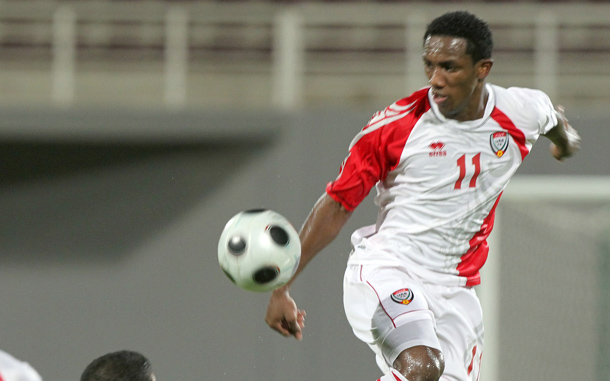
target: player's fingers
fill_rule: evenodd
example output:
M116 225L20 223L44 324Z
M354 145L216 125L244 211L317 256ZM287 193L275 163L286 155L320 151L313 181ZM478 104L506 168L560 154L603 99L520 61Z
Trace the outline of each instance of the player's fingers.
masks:
M297 322L293 322L293 324L291 324L291 331L296 340L301 341L302 339L302 332L300 324Z
M306 314L304 310L299 310L298 313L297 321L301 329L304 328L304 321Z
M269 326L283 336L287 337L292 335L290 331L289 331L287 327L285 327L284 322L281 321Z
M302 341L303 337L302 335L302 331L299 331L295 333L294 336L297 341Z
M291 333L284 317L273 317L267 316L265 320L269 327L284 336L289 336L292 334Z
M294 336L297 340L301 340L302 338L301 326L297 320L290 320L292 321L285 320L283 323L283 329L287 331L290 335Z

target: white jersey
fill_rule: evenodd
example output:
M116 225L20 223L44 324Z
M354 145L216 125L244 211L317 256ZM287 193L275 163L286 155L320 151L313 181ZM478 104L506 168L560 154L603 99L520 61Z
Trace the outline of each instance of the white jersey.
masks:
M20 360L5 352L0 350L0 381L42 381L41 377L35 369L28 363Z
M540 135L544 134L558 123L550 99L541 91L522 88L505 88L487 84L489 96L483 118L473 121L461 122L445 118L431 99L429 88L422 89L375 114L364 129L355 137L350 146L349 154L343 163L339 177L327 185L327 193L348 210L353 210L367 195L374 185L377 190L376 204L380 207L377 223L357 230L352 236L353 251L349 262L353 264L406 265L431 282L448 285L472 286L480 283L479 271L485 262L488 252L486 240L492 230L495 208L504 189Z

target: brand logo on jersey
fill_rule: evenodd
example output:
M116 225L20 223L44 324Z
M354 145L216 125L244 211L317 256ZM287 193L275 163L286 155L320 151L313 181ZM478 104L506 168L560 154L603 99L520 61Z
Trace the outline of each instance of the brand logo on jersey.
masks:
M399 304L407 305L411 303L414 299L414 295L412 291L408 288L404 288L396 291L391 294L391 299L395 302Z
M493 151L498 157L502 157L506 151L508 147L509 141L509 136L507 132L503 131L499 131L491 134L490 139L490 144Z
M446 150L444 150L445 144L439 141L440 142L436 142L430 143L429 147L431 150L431 152L429 152L429 156L432 157L442 156L446 156L447 154Z

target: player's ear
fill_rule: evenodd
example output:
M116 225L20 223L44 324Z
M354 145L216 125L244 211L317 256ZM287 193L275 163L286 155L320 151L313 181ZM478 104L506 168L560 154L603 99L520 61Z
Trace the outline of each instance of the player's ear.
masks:
M481 59L481 60L477 62L476 66L477 74L478 79L483 80L488 76L490 72L493 65L493 59L489 58L490 59Z

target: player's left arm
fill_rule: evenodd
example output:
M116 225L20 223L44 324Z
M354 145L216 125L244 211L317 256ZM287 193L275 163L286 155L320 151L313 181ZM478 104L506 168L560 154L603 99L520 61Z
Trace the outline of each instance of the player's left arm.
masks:
M580 150L580 145L581 139L578 133L569 123L564 113L564 109L562 106L558 106L555 111L557 119L557 125L547 132L544 136L548 138L551 141L550 150L554 158L560 161L573 155Z

